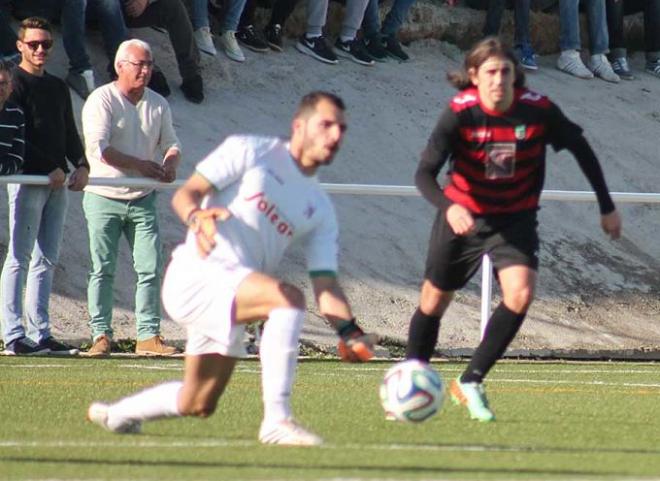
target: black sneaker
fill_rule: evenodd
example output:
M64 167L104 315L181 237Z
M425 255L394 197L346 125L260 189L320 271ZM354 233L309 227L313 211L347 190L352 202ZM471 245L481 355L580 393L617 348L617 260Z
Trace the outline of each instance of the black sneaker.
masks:
M374 59L369 54L363 42L357 38L349 41L343 42L339 37L335 44L335 50L338 55L348 58L359 64L367 66L371 66L375 64Z
M38 344L26 337L22 337L11 342L5 345L4 355L23 355L27 356L34 355L47 354L50 350L48 347Z
M258 52L267 52L269 49L269 45L261 32L255 29L252 25L249 25L244 27L240 27L236 32L235 37L239 42L251 50Z
M204 99L203 88L203 81L201 75L198 74L183 81L180 87L186 99L192 102L197 104L201 103Z
M408 61L410 58L408 54L404 51L398 39L394 36L387 36L384 40L386 50L390 56L402 62Z
M170 95L171 91L164 75L160 70L153 70L148 86L152 90L164 97L168 97Z
M388 53L383 44L382 40L378 37L372 37L374 38L365 39L365 44L367 51L372 58L376 61L381 62L386 62L388 57Z
M51 336L46 339L42 340L39 344L39 346L48 349L50 355L69 356L74 356L79 354L79 350L75 347L65 343L58 341Z
M324 63L333 64L337 64L338 62L337 57L327 44L323 36L309 38L303 34L296 44L296 49L303 54L309 55Z
M264 35L267 42L270 48L275 51L283 52L283 47L282 28L280 24L275 24L273 25L268 25L264 30Z

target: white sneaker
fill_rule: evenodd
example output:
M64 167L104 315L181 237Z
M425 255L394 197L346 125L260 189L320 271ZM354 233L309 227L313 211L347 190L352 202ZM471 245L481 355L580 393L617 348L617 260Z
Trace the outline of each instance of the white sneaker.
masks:
M562 51L557 61L557 67L558 69L576 77L584 79L591 79L595 76L583 63L579 53L577 50L566 50Z
M259 441L264 444L273 444L295 446L317 446L322 444L323 440L318 436L308 431L294 420L290 418L271 425L266 425L262 423L259 434Z
M235 31L225 31L220 37L220 42L223 49L225 53L229 58L238 62L245 62L245 57L235 37Z
M216 56L217 51L213 42L213 38L209 27L202 27L194 31L194 39L197 46L200 51L207 54L212 56Z
M590 57L589 66L594 75L608 82L619 83L621 79L614 71L607 57L603 54L597 54Z
M108 413L109 405L103 403L95 402L90 405L86 416L87 420L96 424L107 430L115 433L132 434L137 434L141 432L141 423L138 421L131 421L115 426L108 425Z
M82 72L81 74L84 80L88 90L91 93L95 88L95 82L93 70L89 69Z

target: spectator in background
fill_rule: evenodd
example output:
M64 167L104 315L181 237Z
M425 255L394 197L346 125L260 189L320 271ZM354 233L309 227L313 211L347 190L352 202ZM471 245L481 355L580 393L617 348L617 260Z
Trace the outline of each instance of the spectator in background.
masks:
M645 71L660 78L660 0L627 0L624 4L624 0L606 0L606 7L609 35L610 59L614 72L622 78L628 80L634 79L628 63L623 31L624 15L644 11L644 39L646 59Z
M0 175L12 175L18 173L22 166L24 158L25 143L24 139L25 125L23 110L7 100L12 92L12 70L14 65L11 61L0 60Z
M297 50L327 64L338 64L337 55L350 59L359 64L369 66L373 65L374 61L367 51L363 42L356 38L357 32L363 20L366 7L369 0L346 0L346 5L344 17L340 34L335 43L335 51L329 47L323 35L323 28L326 24L329 0L307 0L307 26L306 33L301 36L296 45Z
M62 7L61 18L63 44L70 63L69 73L66 78L66 82L81 98L86 99L95 87L95 80L91 62L85 44L86 16L97 19L102 33L104 48L109 60L107 70L110 77L114 76L112 61L119 44L128 37L128 30L124 21L119 0L61 0Z
M245 57L238 43L236 37L236 33L242 13L246 4L246 0L225 0L225 7L223 15L220 21L220 29L222 33L219 38L220 46L228 58L237 62L245 62Z
M591 56L588 63L589 68L584 64L580 56L581 45L580 40L579 7L579 0L559 0L560 28L560 45L561 53L557 61L557 68L571 75L584 79L590 79L596 76L606 81L616 83L620 81L619 77L613 70L606 56L609 41L604 0L584 0L589 27L590 49Z
M52 29L48 21L37 17L29 17L22 22L19 29L17 46L21 54L21 61L14 75L13 90L10 100L22 109L25 115L25 151L23 169L24 174L48 176L48 185L8 184L10 240L0 282L5 350L10 354L31 354L47 352L68 355L77 354L78 350L54 339L51 334L48 309L54 271L58 258L67 206L67 159L76 169L69 177L68 188L75 191L81 191L87 183L89 169L75 124L69 90L63 81L47 73L45 67L53 45ZM22 325L24 288L28 335Z
M113 285L120 238L125 235L132 250L133 262L137 277L135 301L137 329L136 354L171 355L179 351L165 344L160 336L160 291L163 262L156 204L156 191L152 188L88 186L84 194L83 207L88 227L92 268L90 273L88 287L88 302L93 343L88 356L106 356L110 354L112 334ZM119 45L114 64L118 79L95 90L86 101L82 111L82 123L86 150L90 163L92 176L102 178L146 177L165 182L174 182L180 158L180 146L173 127L170 106L164 98L146 87L154 64L150 46L141 40L131 39ZM160 152L165 156L159 159Z
M254 51L259 52L265 52L271 49L279 52L283 52L282 30L284 23L293 11L298 1L299 0L274 0L272 7L270 21L263 31L259 29L255 28L255 13L257 5L257 0L248 0L242 13L237 32L236 37L241 44Z
M535 53L531 44L529 24L530 26L530 4L531 0L514 0L514 51L519 60L522 67L529 70L538 70L538 65L535 59ZM506 0L489 0L485 23L483 31L484 36L498 36L500 31L501 21L506 4Z
M217 51L214 44L213 37L211 33L208 12L208 0L189 0L191 14L190 16L193 29L194 40L200 52L213 56L217 55Z
M192 25L185 6L181 0L121 0L127 26L132 28L149 27L155 26L164 28L168 33L176 58L182 80L181 89L186 99L194 103L201 103L204 98L200 64L200 55L194 40ZM156 70L152 75L158 79L158 83L151 82L150 87L166 98L171 92L162 73Z
M397 37L397 33L406 19L409 10L416 0L393 0L392 5L381 27L379 9L379 0L369 0L366 9L362 23L362 28L368 52L374 60L383 61L389 56L400 61L405 61L409 60L409 56L403 49Z

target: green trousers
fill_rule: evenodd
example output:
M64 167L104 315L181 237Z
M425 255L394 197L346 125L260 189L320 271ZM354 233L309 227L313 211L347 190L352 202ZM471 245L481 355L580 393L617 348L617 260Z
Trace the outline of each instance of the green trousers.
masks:
M135 312L137 328L137 340L144 340L159 334L161 317L160 298L163 259L156 207L156 192L131 201L112 199L86 192L83 199L83 208L87 223L90 243L91 268L88 285L88 306L90 317L89 325L94 339L103 334L112 337L113 286L120 238L123 233L131 249L137 280L135 299Z

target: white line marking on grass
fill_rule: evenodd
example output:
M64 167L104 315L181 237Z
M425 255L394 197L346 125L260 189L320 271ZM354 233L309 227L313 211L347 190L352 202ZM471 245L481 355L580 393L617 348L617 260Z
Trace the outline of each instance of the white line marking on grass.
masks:
M558 384L581 385L611 386L620 387L637 387L656 388L660 388L660 383L637 383L617 382L595 381L581 381L559 380L538 380L516 379L507 379L489 378L488 381L490 384L499 382L506 383L547 384Z
M660 373L658 366L649 366L649 369L617 369L613 370L603 369L553 369L549 367L546 369L521 369L509 370L504 366L498 365L494 372L499 373L514 374L518 373L525 374L532 374L536 373L545 374L551 373L568 374L651 374ZM339 371L387 371L388 367L360 367L340 366L335 369ZM451 367L431 365L440 372L450 371L448 372L462 372L465 368L461 366Z

